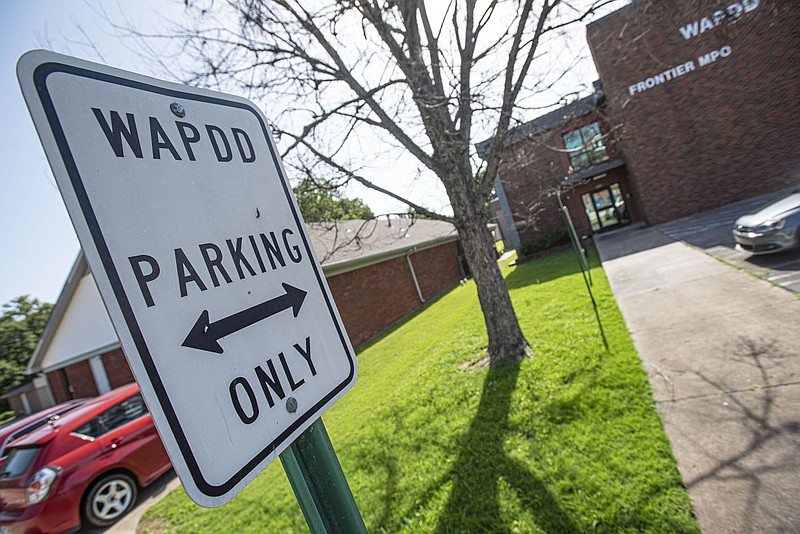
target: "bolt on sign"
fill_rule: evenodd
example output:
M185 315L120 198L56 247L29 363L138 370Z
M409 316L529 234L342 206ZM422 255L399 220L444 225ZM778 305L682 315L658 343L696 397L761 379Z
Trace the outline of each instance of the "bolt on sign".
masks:
M201 506L220 506L235 495L354 384L357 362L283 170L265 116L247 99L166 82L45 51L30 51L20 58L17 69L23 93L84 252L131 367L171 459L189 496Z

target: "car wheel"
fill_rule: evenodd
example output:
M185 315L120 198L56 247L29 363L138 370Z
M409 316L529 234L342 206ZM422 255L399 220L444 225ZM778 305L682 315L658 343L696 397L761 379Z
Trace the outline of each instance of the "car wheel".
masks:
M137 495L137 485L127 474L115 473L101 478L93 484L84 502L83 512L87 521L95 527L106 527L115 523L129 511L135 503Z

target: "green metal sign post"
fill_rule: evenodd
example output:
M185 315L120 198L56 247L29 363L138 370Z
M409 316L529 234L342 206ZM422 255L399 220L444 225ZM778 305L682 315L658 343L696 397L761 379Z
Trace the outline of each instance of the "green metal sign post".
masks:
M608 343L605 334L592 290L591 270L588 262L588 258L581 244L567 208L566 208L563 203L559 194L557 197L561 213L565 222L573 249L592 303L599 329L605 349L609 349Z
M367 530L327 433L321 417L298 437L280 456L281 461L308 525L312 534L366 534Z

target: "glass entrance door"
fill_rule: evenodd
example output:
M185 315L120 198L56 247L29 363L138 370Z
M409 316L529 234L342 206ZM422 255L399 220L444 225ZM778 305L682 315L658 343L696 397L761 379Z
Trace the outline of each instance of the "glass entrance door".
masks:
M627 208L619 183L615 183L607 187L588 193L582 194L582 202L593 231L600 231L621 225L627 225L630 221Z

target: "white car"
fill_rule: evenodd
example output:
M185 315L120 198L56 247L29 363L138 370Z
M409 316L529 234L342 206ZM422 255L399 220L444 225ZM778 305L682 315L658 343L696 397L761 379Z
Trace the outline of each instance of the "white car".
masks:
M800 244L800 189L789 195L763 208L758 212L740 217L734 222L733 236L736 243L736 250L752 254L764 254L777 252L796 247Z

